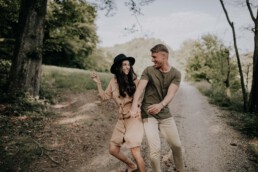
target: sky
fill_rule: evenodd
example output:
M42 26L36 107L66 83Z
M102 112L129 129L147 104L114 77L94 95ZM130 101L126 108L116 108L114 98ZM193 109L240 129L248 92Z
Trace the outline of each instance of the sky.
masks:
M156 38L162 40L174 50L179 49L182 43L187 40L190 39L194 40L199 39L206 34L214 34L227 46L233 46L232 31L227 21L219 0L157 0L141 8L142 15L134 16L131 13L125 5L125 0L115 0L116 8L114 11L114 15L109 17L105 16L105 11L99 10L96 22L98 35L100 40L99 46L104 47L109 47L118 44L124 43L133 39L142 37L147 38ZM246 7L236 5L235 0L224 0L230 18L234 23L236 30L238 45L240 52L253 51L253 33L247 29L253 26L250 15ZM136 32L132 33L125 30L125 28L131 28L134 24ZM257 0L250 1L258 4Z

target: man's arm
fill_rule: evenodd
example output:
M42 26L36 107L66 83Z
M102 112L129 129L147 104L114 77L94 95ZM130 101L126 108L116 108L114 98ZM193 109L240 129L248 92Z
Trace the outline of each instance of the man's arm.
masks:
M142 99L141 97L143 93L143 92L145 89L148 82L148 80L140 80L137 86L136 91L134 95L132 106L130 111L131 115L131 117L136 117L136 115L138 107L139 101L143 100Z
M152 115L158 114L161 110L163 108L169 104L173 99L179 87L176 85L172 83L169 87L168 90L167 94L161 102L157 104L150 105L147 110L148 110L148 113Z

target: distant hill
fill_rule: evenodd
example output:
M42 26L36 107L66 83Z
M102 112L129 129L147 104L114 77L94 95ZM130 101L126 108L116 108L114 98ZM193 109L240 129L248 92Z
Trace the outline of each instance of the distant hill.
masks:
M158 39L150 38L138 38L122 44L118 44L112 47L106 47L102 48L103 51L107 51L108 53L112 55L112 59L117 55L121 53L124 53L125 55L134 57L136 60L136 62L134 67L135 71L138 75L140 75L145 67L152 65L150 49L157 44L161 43L166 45L164 42ZM177 61L175 56L174 58L175 53L168 45L168 47L170 54L170 61L172 65L178 68L180 66L175 62Z

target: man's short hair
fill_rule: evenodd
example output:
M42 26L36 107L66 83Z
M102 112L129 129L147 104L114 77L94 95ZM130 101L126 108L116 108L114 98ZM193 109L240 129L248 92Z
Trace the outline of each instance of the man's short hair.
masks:
M165 45L161 44L159 44L155 45L153 48L152 47L150 51L153 53L164 52L169 53L168 49Z

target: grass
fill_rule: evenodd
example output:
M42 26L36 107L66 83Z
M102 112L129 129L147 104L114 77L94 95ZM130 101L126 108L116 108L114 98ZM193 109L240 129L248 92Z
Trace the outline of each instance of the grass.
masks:
M40 148L33 142L33 138L39 133L43 130L46 117L51 114L48 111L46 114L35 112L34 113L30 112L31 113L20 114L19 116L13 115L0 115L0 156L1 154L0 163L0 171L4 172L15 171L27 171L31 162L39 157L41 153Z
M230 97L229 99L226 95L226 88L221 88L215 87L217 88L212 88L210 84L204 81L196 83L192 83L201 93L209 98L209 103L214 104L220 107L222 107L230 111L234 111L241 112L243 111L242 95L241 90L236 91L231 89Z
M258 135L258 124L257 126L258 117L256 115L247 113L231 112L229 117L233 119L230 123L233 127L241 132L246 135L252 138L257 137Z
M90 75L91 71L82 70L78 69L67 68L52 66L44 66L43 64L42 71L42 80L40 92L40 97L50 100L51 104L63 98L60 97L62 92L67 91L68 91L73 94L81 93L92 89L97 89L95 82L91 80ZM103 89L106 88L106 87L113 75L106 73L98 73L101 79Z

